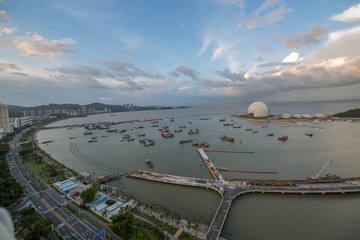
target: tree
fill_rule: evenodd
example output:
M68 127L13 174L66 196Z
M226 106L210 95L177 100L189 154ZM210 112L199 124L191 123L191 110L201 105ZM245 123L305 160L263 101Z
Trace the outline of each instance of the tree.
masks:
M47 238L50 233L52 229L51 224L52 226L52 220L49 218L43 218L40 213L38 213L35 209L31 207L32 208L26 208L22 210L13 212L12 214L15 215L20 215L21 217L15 220L14 223L15 229L23 236L25 240L31 240L36 239Z
M198 229L199 231L199 226L198 222L195 222L194 225L195 234L197 235L195 235L197 238Z
M83 191L80 195L80 196L82 200L84 204L85 202L85 204L90 202L94 200L96 195L99 190L99 188L94 186L92 187L91 187Z
M123 235L130 231L131 227L132 226L134 221L134 216L133 218L132 214L128 211L117 215L112 218L112 222L113 224L112 226L114 230L119 232L122 236Z

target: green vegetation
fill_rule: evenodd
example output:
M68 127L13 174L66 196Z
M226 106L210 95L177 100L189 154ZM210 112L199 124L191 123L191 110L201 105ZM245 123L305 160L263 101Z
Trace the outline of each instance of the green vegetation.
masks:
M31 207L32 208L26 208L22 210L11 213L18 218L14 220L14 226L17 232L22 235L25 240L31 240L36 239L47 238L52 230L52 220L49 218L43 218L40 213L38 213L35 209Z
M63 178L63 174L61 169L57 166L53 164L48 164L47 162L43 161L43 158L37 154L34 147L33 146L32 142L27 142L21 144L20 152L19 152L22 157L27 163L45 182L50 183L52 178L57 177Z
M94 200L96 195L99 190L99 187L93 186L83 191L80 195L80 197L85 204L90 202Z
M189 234L183 231L180 235L178 239L181 240L200 240L200 239Z
M15 179L11 173L8 163L7 158L7 154L9 151L9 145L1 142L0 147L0 206L7 207L8 207L17 202L20 198L24 196L23 189L23 188Z
M112 226L111 226L114 231L118 233L125 238L133 232L132 230L132 226L134 222L134 218L130 212L128 211L124 212L126 213L122 213L113 217L112 220Z
M343 112L335 114L334 117L338 117L355 118L360 118L360 108L356 108L354 109L353 109Z
M176 233L177 229L169 225L165 224L162 222L153 217L146 215L134 209L131 211L135 213L135 214L147 219L153 222L158 225L162 229L174 235ZM174 219L171 221L174 222L176 221L173 217L169 215L170 219ZM164 216L165 218L165 215Z
M115 233L116 233L124 239L129 240L160 240L164 239L164 233L163 233L155 227L150 225L147 223L137 219L135 219L129 211L126 212L113 217L113 224L111 227Z

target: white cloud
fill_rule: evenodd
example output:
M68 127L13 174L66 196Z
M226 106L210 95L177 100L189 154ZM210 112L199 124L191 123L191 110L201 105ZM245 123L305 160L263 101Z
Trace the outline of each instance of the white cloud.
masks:
M329 18L332 20L335 21L345 22L349 22L360 21L360 3L357 4L344 11L340 14L335 15Z
M8 21L12 21L11 17L8 15L6 11L0 11L0 17L3 18Z
M268 25L284 18L286 13L290 13L294 10L290 8L286 8L282 3L282 1L276 0L265 0L262 5L258 8L249 16L243 16L239 17L240 22L238 24L238 28L243 28L249 30ZM274 7L279 6L276 8Z
M311 25L308 32L309 33L299 32L296 33L290 35L292 36L285 38L280 35L278 37L286 46L288 48L298 49L303 46L307 46L311 45L318 44L321 42L322 36L328 33L328 31L327 26L323 26Z
M297 52L291 52L288 56L284 58L282 62L286 63L290 63L297 62L301 60L299 57L299 53Z
M97 99L101 101L114 101L115 99L116 98L104 97L98 97Z
M25 36L15 37L12 41L12 45L25 56L42 57L47 56L50 58L54 58L63 55L76 52L68 47L68 46L76 43L76 41L70 38L63 38L59 40L49 40L37 34Z
M244 1L242 0L217 0L218 3L225 4L230 4L235 5L241 8L244 8Z

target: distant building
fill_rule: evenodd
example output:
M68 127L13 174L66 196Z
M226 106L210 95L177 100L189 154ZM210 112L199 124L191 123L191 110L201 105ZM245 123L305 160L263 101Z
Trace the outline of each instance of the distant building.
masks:
M0 128L2 128L2 132L6 133L10 133L12 132L12 128L11 127L9 118L8 109L7 105L1 104L0 105Z
M50 118L51 114L52 114L52 110L50 109L46 110L45 111L45 115L44 113L45 118Z
M83 115L87 115L88 113L86 105L85 107L84 105L81 109L81 114Z
M270 113L269 107L266 104L262 102L255 102L251 104L250 104L248 108L248 114L253 114L254 117L268 117Z
M30 113L31 118L34 119L35 119L37 115L36 116L36 111L35 110L31 110Z
M53 185L63 193L65 194L70 193L78 188L78 184L76 182L69 180L65 180L61 182L57 182Z
M14 118L12 124L14 128L19 128L32 125L32 121L30 117L23 117L19 118Z
M21 128L21 123L20 118L15 118L13 122L14 126L13 124L14 128Z
M24 111L23 114L24 117L29 117L30 115L29 111Z
M23 117L25 118L20 118L20 121L21 127L29 126L32 125L32 121L30 117Z
M38 114L39 118L42 118L44 115L44 111L40 109L39 111L38 109Z
M290 119L291 117L291 115L289 114L283 114L282 117L284 119Z

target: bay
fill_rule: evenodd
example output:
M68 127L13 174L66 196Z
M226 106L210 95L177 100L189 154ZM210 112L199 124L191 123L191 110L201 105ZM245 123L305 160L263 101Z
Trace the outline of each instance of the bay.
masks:
M315 175L330 158L331 162L322 175L331 172L343 177L360 176L360 150L358 146L360 141L360 124L344 122L298 123L294 124L253 122L237 119L233 121L242 128L227 127L217 120L225 114L239 114L246 113L249 103L195 107L186 109L162 110L91 115L85 118L74 118L52 124L56 126L101 122L116 122L134 120L145 118L162 118L159 122L159 128L166 124L172 132L180 126L186 126L182 133L175 133L174 138L165 139L161 137L158 128L150 127L151 123L141 123L137 122L112 125L112 129L127 129L127 133L107 133L102 130L95 130L93 135L83 136L84 128L75 127L71 129L63 128L39 131L37 135L39 142L54 140L49 144L40 144L41 148L50 154L58 161L77 171L89 171L94 177L120 170L132 171L140 169L149 170L145 163L145 159L150 158L154 165L153 172L212 179L205 166L199 166L201 159L192 144L179 144L180 140L190 139L201 142L207 141L212 149L248 151L254 151L254 154L209 153L209 157L213 159L218 166L237 169L276 170L278 174L237 173L223 172L225 178L290 179L302 179ZM359 194L317 196L313 195L294 195L255 194L243 196L235 200L221 235L229 239L358 239L360 232ZM216 192L123 178L109 183L143 202L161 205L188 219L210 223L220 201L220 196ZM269 103L271 114L293 113L317 113L332 114L360 106L360 101L324 101L312 102ZM77 149L89 159L103 163L102 167L92 165L77 158L70 150L70 143L76 144ZM155 139L155 145L146 147L139 143L137 134L145 134L146 138ZM218 138L223 134L235 138L235 143L225 142ZM128 134L136 139L132 142L120 142L124 134ZM200 134L188 135L187 131L191 128L199 128ZM277 141L278 136L289 135L289 140L285 143ZM87 143L92 136L98 136L96 143ZM305 133L314 133L313 138L304 135ZM259 132L245 131L248 127ZM167 117L172 117L176 120L171 123ZM135 129L139 125L144 125L143 129ZM270 133L274 133L275 137L266 137ZM199 118L210 118L203 121Z

